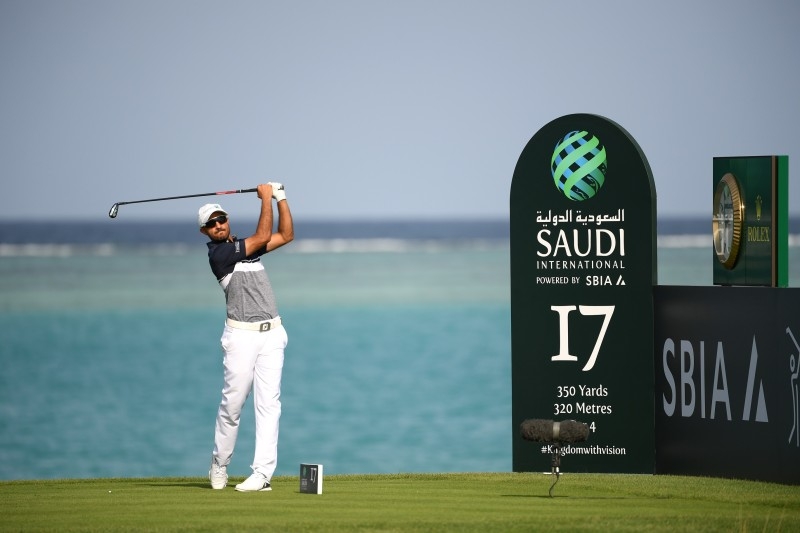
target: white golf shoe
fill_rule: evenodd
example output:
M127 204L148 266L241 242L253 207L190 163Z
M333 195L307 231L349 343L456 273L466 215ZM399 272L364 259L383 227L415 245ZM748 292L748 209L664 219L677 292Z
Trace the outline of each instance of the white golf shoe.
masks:
M262 491L268 491L272 490L269 481L262 475L258 473L253 473L243 482L235 486L236 490L241 492Z
M227 484L228 478L226 466L221 466L216 463L217 462L213 462L209 471L209 480L211 484L212 489L224 489Z

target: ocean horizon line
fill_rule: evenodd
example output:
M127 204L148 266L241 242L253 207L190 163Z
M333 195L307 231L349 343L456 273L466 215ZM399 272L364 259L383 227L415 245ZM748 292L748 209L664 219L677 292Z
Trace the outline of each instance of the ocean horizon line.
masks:
M398 252L425 249L433 251L448 248L464 248L489 249L509 245L510 227L508 220L410 220L406 221L380 220L369 221L357 220L304 221L295 219L295 241L291 248L299 252L367 252L371 251ZM41 221L10 221L0 225L0 256L31 255L60 255L84 252L100 255L119 248L185 245L190 248L202 247L206 240L195 223L188 221L69 221L56 223ZM698 248L712 245L710 217L665 218L657 219L656 234L658 248ZM789 224L789 247L800 246L800 219ZM237 220L231 230L241 236L255 226L256 219Z
M335 254L358 253L410 253L415 252L432 253L465 250L476 252L501 251L510 249L510 244L507 238L471 239L454 239L448 240L434 239L382 238L339 238L327 239L312 238L308 239L296 239L291 246L284 249L282 253L299 254L317 254L322 253ZM120 252L153 255L188 255L205 251L204 240L196 243L176 242L126 243L101 242L92 244L84 243L0 243L0 258L23 257L66 257L83 255L97 257L112 256ZM658 236L656 245L659 250L672 249L690 249L711 248L713 243L710 235L685 234ZM800 234L789 236L789 248L800 248Z

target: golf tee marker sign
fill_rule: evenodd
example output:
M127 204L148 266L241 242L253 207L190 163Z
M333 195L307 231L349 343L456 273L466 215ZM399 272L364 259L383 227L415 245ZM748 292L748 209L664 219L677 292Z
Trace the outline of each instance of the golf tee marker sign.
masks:
M574 113L551 121L534 135L521 153L512 178L510 201L513 471L548 471L552 452L549 446L523 440L519 434L520 424L527 419L576 420L590 425L588 441L561 447L565 471L654 473L653 287L656 283L656 193L650 166L634 138L613 121L595 115Z
M316 494L322 494L323 486L323 464L314 464L300 463L300 486L299 490L301 493Z

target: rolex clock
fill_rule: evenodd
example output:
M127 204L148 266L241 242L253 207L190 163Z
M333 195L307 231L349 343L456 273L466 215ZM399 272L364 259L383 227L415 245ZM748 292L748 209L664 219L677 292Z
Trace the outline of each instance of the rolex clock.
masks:
M771 156L719 157L713 158L713 171L710 189L713 195L712 229L713 249L710 257L713 264L713 281L715 285L788 287L788 156Z
M736 178L733 174L727 173L719 181L715 190L713 203L714 208L712 228L715 253L718 260L726 269L731 270L736 264L741 244L744 215L743 195Z

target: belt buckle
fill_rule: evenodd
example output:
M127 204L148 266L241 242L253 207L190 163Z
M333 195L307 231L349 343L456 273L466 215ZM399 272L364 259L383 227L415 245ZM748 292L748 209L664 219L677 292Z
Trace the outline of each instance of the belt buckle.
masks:
M260 323L259 330L261 332L265 332L270 330L272 326L271 322L267 322Z

